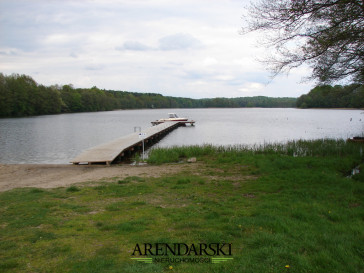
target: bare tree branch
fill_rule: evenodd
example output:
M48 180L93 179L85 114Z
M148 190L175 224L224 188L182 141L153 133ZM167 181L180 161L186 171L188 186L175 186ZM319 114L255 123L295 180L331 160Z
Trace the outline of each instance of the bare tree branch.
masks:
M364 0L279 0L275 1L267 0L259 0L249 6L248 11L249 16L245 20L246 26L242 28L242 34L259 31L265 33L266 39L261 43L272 50L274 56L264 60L274 75L284 72L289 72L290 69L298 67L305 63L311 66L312 70L311 78L323 83L328 83L346 79L361 83L364 82Z

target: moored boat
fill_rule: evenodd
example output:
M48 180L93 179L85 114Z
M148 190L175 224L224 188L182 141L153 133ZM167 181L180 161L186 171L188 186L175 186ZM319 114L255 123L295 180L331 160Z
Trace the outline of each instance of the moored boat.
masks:
M168 113L169 118L165 119L160 119L157 121L161 122L176 121L187 121L188 119L189 118L178 117L177 114L173 113Z
M357 137L359 136L347 139L347 141L352 142L360 142L364 143L364 137Z
M189 119L184 117L178 117L177 114L173 113L168 113L169 118L164 118L154 121L150 122L154 125L157 125L166 122L178 122L184 125L189 124L192 126L194 125L195 121Z

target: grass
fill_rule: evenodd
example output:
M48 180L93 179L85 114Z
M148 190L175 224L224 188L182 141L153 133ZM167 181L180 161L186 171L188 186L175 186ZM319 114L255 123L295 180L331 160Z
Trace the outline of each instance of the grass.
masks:
M273 144L257 147L224 147L202 146L152 150L149 160L157 164L164 162L179 162L193 156L199 159L195 172L187 171L159 178L134 176L93 187L79 185L67 188L47 189L28 188L11 190L0 194L0 272L235 272L364 272L364 185L363 172L350 177L351 170L364 162L361 145L341 141L324 140L291 142L286 145ZM173 263L157 263L147 264L131 260L131 255L137 243L191 243L232 242L233 260L217 264ZM165 168L173 168L172 164Z

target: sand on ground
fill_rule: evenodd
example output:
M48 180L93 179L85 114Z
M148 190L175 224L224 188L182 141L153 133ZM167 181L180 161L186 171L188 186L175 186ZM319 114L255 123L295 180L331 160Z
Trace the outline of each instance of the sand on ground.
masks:
M196 164L179 164L156 166L145 165L141 166L121 165L104 166L96 165L86 165L54 164L0 164L0 192L9 190L15 188L29 187L46 188L64 187L81 182L96 182L113 178L114 182L118 178L122 179L128 176L157 177L167 174L172 174L177 173L185 169L193 168Z

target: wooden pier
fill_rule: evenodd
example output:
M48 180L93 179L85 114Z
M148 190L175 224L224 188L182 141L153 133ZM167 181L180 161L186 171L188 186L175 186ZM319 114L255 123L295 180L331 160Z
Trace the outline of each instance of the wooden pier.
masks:
M141 132L133 133L120 138L110 142L89 149L85 151L72 160L71 163L76 164L103 164L110 165L112 162L117 161L127 153L129 153L142 146L142 138L144 138L144 143L159 139L171 131L184 124L178 122L166 122L151 127Z

